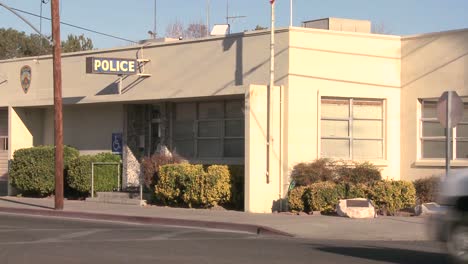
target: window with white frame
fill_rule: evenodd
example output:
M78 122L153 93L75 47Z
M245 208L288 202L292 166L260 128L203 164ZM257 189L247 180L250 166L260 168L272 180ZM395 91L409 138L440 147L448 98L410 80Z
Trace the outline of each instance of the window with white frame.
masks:
M384 100L378 99L331 98L322 97L321 102L321 157L356 160L369 160L384 159Z
M421 159L445 159L445 142L446 130L439 122L437 118L437 99L420 99L421 107L420 129L421 151ZM468 159L468 96L463 99L464 104L463 119L453 130L452 134L453 136L451 152L452 159Z

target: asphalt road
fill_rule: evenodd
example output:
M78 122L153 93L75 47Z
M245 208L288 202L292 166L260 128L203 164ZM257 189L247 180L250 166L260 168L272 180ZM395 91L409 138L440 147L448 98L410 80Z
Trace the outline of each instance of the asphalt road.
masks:
M0 214L0 264L43 263L51 264L58 263L103 263L185 263L266 263L270 264L277 263L393 263L398 264L411 263L440 264L447 263L447 257L442 252L440 244L433 242L406 242L390 241L386 242L362 241L319 241L280 237L257 236L253 234L175 227L124 224L111 222L74 220L6 214Z

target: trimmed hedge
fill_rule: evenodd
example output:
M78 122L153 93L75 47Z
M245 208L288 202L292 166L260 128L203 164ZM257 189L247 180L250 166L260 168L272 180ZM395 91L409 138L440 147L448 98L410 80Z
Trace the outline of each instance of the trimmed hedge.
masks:
M420 204L425 203L431 202L435 202L436 200L440 184L440 178L435 176L434 176L426 178L415 180L413 183L415 187L416 191L416 195L418 199Z
M230 202L230 206L237 210L239 210L243 211L244 209L244 196L245 198L244 190L245 180L244 165L229 165L228 168L229 168L230 178L230 184L231 188L230 189L231 197Z
M43 196L51 195L54 191L55 187L55 146L39 146L31 148L21 149L14 152L13 161L12 159L9 175L12 186L16 188L20 194L24 195ZM71 160L72 160L79 156L78 150L68 146L64 146L64 175L66 175L66 171Z
M69 187L79 193L83 196L89 196L91 189L91 164L94 162L115 162L121 164L121 158L119 155L115 155L111 153L100 153L96 155L84 155L77 158L70 163L68 174L66 178L66 181ZM118 186L117 179L117 165L94 165L94 191L112 191L116 190Z
M166 155L168 154L159 153L161 154L154 154L150 157L144 158L142 162L142 170L144 178L145 187L149 189L153 188L158 183L159 177L159 169L162 165L183 163L184 159L176 154ZM154 191L154 189L151 190Z
M384 214L394 215L399 210L413 206L415 205L416 192L412 183L403 181L388 181L382 180L373 183L370 187L364 184L336 184L332 182L321 182L312 184L308 186L300 186L293 189L288 195L289 207L290 211L297 212L303 211L307 213L313 211L329 212L334 210L340 199L363 198L367 198L372 200L377 210Z
M158 183L155 187L155 193L157 201L165 205L170 205L194 207L212 207L219 204L223 204L228 202L230 198L230 174L227 166L212 165L208 167L207 171L204 170L202 165L193 165L186 163L176 164L165 165L160 167L160 178Z

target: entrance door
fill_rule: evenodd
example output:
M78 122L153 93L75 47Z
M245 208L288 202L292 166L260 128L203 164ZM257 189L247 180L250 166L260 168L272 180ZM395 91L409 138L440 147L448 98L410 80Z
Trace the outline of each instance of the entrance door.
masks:
M8 170L8 114L8 110L0 110L0 195L7 195Z

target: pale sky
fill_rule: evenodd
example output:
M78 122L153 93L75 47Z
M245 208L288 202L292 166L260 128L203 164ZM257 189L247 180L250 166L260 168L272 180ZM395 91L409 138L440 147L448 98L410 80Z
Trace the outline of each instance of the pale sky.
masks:
M468 0L462 0L328 0L324 1L310 0L293 0L293 26L300 26L302 21L330 17L335 17L371 20L373 24L384 25L393 35L407 35L456 29L468 28ZM154 6L155 0L61 0L61 20L65 22L101 32L136 41L148 38L147 32L154 28ZM257 25L269 27L270 15L270 7L269 0L156 0L157 4L157 32L160 37L164 36L167 25L177 20L187 24L193 22L206 21L207 2L210 2L210 25L226 23L226 8L229 1L229 16L247 16L230 22L234 33L253 29ZM107 48L126 45L130 43L62 25L61 30L63 39L68 34L84 34L92 39L96 48ZM25 23L0 6L0 27L11 27L27 33L33 32ZM0 2L15 8L40 15L41 0L0 0ZM287 27L289 23L289 0L276 0L277 4L276 27ZM50 34L50 22L43 19L42 28L44 34ZM23 14L22 15L39 28L39 18ZM42 5L43 16L50 17L50 3Z

